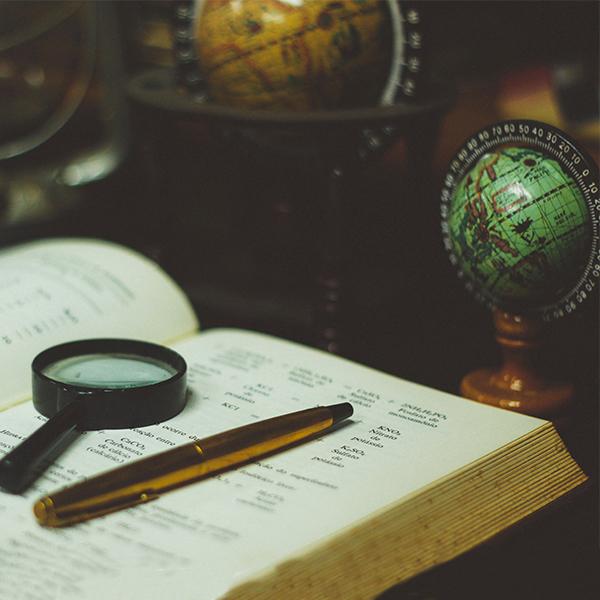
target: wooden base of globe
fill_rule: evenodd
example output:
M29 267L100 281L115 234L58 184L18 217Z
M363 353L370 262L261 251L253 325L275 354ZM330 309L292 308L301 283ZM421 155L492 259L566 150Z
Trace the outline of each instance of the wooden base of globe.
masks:
M501 369L483 368L466 375L461 382L460 391L462 396L480 402L551 420L566 419L573 408L574 398L574 387L568 383L552 383L539 388L511 389L511 377Z
M494 309L493 317L496 330L496 339L502 349L503 363L501 367L480 369L466 375L461 382L460 391L464 397L480 402L551 420L558 424L565 424L573 411L575 396L574 386L569 383L554 381L547 373L541 361L541 351L546 325L538 318L514 314Z

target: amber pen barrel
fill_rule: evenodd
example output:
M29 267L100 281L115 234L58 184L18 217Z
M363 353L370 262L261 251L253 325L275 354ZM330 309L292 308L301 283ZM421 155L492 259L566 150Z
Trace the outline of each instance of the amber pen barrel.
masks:
M66 526L155 499L164 493L211 475L248 462L298 443L328 429L340 421L352 415L353 410L349 402L323 407L318 407L287 414L233 429L136 461L130 464L104 473L39 499L34 505L34 514L41 525L52 527Z

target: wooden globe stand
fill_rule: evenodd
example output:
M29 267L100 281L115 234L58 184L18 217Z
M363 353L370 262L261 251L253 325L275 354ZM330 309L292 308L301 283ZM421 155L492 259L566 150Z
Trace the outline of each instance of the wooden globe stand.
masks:
M538 317L520 315L494 309L493 318L496 331L496 339L501 348L503 359L502 365L498 368L486 368L473 371L464 377L460 386L460 392L464 397L480 402L562 423L567 419L572 411L575 396L573 384L554 381L546 372L542 359L542 353L545 343L546 324Z
M138 74L129 81L128 94L138 107L155 112L158 117L165 114L184 118L188 124L201 121L208 124L217 135L227 134L232 150L250 143L254 155L264 154L272 164L282 165L300 160L310 166L317 187L322 187L321 230L315 233L315 242L319 248L320 262L316 275L312 325L312 337L315 345L333 353L340 353L343 345L340 325L343 299L345 256L346 252L343 227L344 191L349 176L395 139L405 137L409 151L409 168L415 170L430 162L435 140L442 116L452 101L452 94L446 89L432 90L426 99L389 105L338 110L290 111L276 111L236 108L198 100L177 90L173 72L168 69L152 69ZM305 150L300 154L292 152L294 143L288 143L291 148L277 144L269 144L269 135L282 133Z

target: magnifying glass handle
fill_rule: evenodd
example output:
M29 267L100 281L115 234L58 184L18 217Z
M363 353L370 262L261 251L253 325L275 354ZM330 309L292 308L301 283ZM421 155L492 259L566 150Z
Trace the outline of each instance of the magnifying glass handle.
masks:
M68 404L16 447L3 457L0 461L0 487L9 492L19 493L25 490L71 442L76 430L80 408L80 402L73 402Z

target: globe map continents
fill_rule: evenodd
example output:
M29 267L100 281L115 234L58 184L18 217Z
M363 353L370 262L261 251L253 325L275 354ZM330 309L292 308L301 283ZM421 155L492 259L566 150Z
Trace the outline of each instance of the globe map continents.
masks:
M247 109L309 110L374 105L378 103L390 73L393 43L389 4L384 0L346 0L333 2L306 0L205 0L197 4L198 13L195 20L196 49L201 73L207 84L212 102Z
M484 154L460 179L449 202L447 218L448 235L453 246L452 255L472 288L497 305L524 310L552 303L569 291L581 276L589 256L592 233L590 212L580 188L556 160L534 148L504 147Z

